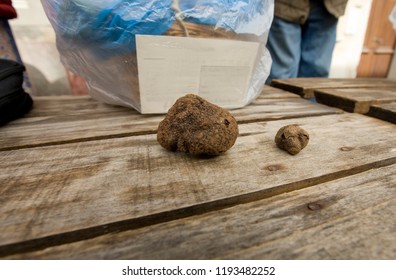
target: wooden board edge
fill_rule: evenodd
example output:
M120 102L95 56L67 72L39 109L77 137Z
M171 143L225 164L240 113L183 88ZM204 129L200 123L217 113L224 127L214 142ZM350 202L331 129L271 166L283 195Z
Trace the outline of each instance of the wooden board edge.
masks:
M312 91L310 95L309 91L308 94L302 87L286 83L284 80L279 79L275 79L271 81L270 86L284 90L298 95L302 97L303 98L310 98L314 97Z
M332 94L327 93L325 90L314 90L314 95L318 103L332 107L338 108L351 113L356 113L355 108L356 102L353 100L343 97L336 96Z
M367 115L372 117L386 121L391 123L396 124L396 112L389 110L386 109L379 106L372 105L367 113Z

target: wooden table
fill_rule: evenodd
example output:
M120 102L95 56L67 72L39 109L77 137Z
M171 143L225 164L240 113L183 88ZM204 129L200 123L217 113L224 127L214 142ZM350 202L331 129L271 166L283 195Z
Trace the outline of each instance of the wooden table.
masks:
M233 148L222 156L207 158L165 151L156 141L156 129L163 116L141 115L128 109L101 104L87 97L37 97L32 111L25 117L0 128L0 257L6 259L257 259L396 259L396 128L394 124L373 118L310 102L282 90L266 87L260 97L247 107L231 111L239 123L240 134ZM292 156L276 147L274 137L280 127L294 123L300 125L310 133L310 143L299 155Z
M272 81L272 85L278 88L289 90L294 93L299 95L304 98L315 98L317 102L345 110L345 111L366 114L396 124L396 81L387 79L377 78L338 79L336 78L331 79L321 78L293 78L289 79L280 79Z

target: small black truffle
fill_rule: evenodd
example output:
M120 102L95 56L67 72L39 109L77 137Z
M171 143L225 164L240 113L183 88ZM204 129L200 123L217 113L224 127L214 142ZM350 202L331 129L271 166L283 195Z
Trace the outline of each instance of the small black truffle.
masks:
M280 128L275 137L275 142L279 148L284 150L293 155L298 153L307 146L309 139L309 134L303 129L297 125L288 125Z

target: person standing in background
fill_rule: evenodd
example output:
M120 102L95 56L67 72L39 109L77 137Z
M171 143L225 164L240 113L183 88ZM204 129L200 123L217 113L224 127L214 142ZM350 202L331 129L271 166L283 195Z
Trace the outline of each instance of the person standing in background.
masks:
M338 18L344 14L348 0L275 0L275 6L274 19L270 30L267 47L273 59L273 63L267 83L270 83L272 79L303 77L328 77L332 55L336 40L336 33Z

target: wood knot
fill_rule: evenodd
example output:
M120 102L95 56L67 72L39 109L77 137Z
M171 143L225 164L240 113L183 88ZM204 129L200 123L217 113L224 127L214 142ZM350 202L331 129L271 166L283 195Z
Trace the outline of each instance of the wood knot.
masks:
M271 164L273 165L269 165L265 166L265 169L272 172L284 169L286 169L286 167L284 165L280 164Z
M307 206L308 209L312 211L317 211L322 209L323 208L322 205L316 202L311 202L313 203L308 203Z
M341 147L340 150L343 151L351 151L355 148L354 147L344 146L345 147Z

